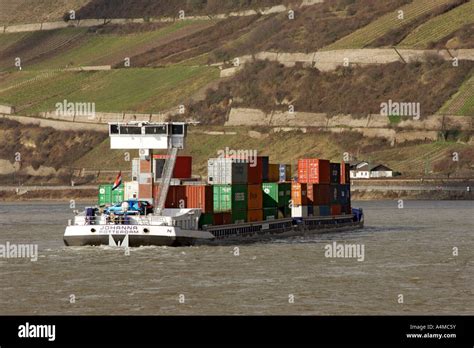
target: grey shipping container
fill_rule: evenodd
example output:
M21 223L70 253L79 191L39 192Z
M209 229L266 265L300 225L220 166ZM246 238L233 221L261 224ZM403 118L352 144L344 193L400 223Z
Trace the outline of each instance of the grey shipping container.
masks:
M236 160L231 158L217 158L213 159L208 159L208 183L211 184L227 185L230 184L246 184L248 180L248 165L245 161L243 164L240 160Z

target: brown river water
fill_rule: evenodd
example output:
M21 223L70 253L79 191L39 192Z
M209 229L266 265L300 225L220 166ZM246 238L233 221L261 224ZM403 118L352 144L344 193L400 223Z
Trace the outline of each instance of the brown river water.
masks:
M0 203L0 246L9 243L38 244L38 259L0 258L0 315L25 314L82 314L99 315L120 314L143 315L267 314L338 315L369 314L474 314L474 201L404 201L404 209L398 209L396 200L353 203L365 210L366 228L354 232L332 233L238 246L238 257L234 245L172 248L168 247L151 247L131 248L128 257L123 249L107 247L64 247L62 239L64 228L72 214L67 203ZM335 242L364 246L364 260L326 257L326 246Z

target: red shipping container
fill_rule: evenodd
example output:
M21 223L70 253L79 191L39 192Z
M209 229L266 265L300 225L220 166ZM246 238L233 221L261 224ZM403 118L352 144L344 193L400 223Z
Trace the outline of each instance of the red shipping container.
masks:
M341 165L341 172L340 176L341 180L340 183L343 184L350 184L350 165L347 163L342 162Z
M213 189L211 185L201 185L197 186L191 185L189 186L185 186L186 208L194 208L201 209L203 213L213 213Z
M169 186L167 197L165 203L165 208L175 208L173 209L185 208L187 207L186 196L186 186ZM154 185L154 198L159 192L159 185Z
M248 210L247 215L247 220L248 222L252 222L263 221L263 210L261 209L254 209L252 210Z
M331 214L332 216L337 215L341 215L341 205L331 205L330 208Z
M191 178L192 176L192 156L177 156L175 166L173 172L173 178ZM158 154L153 156L154 159L166 159L170 156L166 155L160 155Z
M248 184L261 184L263 181L264 157L258 155L256 163L249 163L248 166ZM268 157L266 157L267 159L267 163L268 161Z
M328 184L314 184L313 186L314 196L313 205L318 206L325 205L329 205L330 203L330 185Z
M298 162L298 182L303 183L330 184L330 163L328 160L316 159L300 159Z
M247 198L248 202L248 210L261 209L263 208L263 192L261 184L257 184L259 185L248 185L248 194Z
M304 205L308 205L307 189L307 185L306 184L296 183L292 183L291 190L291 199L294 206Z
M214 225L227 225L232 223L232 214L230 213L215 213L214 216Z

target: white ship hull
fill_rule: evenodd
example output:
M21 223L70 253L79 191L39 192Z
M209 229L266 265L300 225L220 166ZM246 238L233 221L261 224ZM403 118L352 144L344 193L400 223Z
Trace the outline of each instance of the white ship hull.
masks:
M187 246L195 244L199 240L203 242L214 239L214 236L209 232L197 230L186 230L176 227L163 226L141 225L89 225L85 226L67 226L64 236L64 242L66 246L107 245L111 244L111 237L116 245L121 245L128 235L128 246L135 247L152 245L161 246Z

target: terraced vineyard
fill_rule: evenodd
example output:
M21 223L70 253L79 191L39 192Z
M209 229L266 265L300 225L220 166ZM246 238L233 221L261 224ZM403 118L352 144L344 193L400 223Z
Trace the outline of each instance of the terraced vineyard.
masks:
M474 73L472 73L472 76L464 83L456 94L440 109L439 113L442 114L452 115L469 116L474 116Z
M434 18L428 21L419 27L409 35L400 43L399 47L422 48L427 48L429 43L434 43L440 40L459 29L465 25L474 23L474 1L470 1L444 14Z
M84 28L69 28L57 30L17 34L0 34L0 43L6 46L0 53L0 70L14 70L14 57L21 57L23 67L30 69L52 69L92 65L113 65L123 61L125 57L131 57L172 41L192 34L214 24L214 21L181 21L172 24L168 24L156 30L147 30L125 34L119 33L96 33Z
M398 147L392 149L377 151L368 156L369 161L380 162L392 167L405 174L425 174L425 169L429 171L433 170L433 167L439 164L452 162L452 152L460 152L469 147L468 145L448 142L434 142L436 143L427 144L413 145Z
M14 62L16 57L21 58L21 63L23 68L28 68L35 61L47 58L61 50L64 50L80 43L84 39L87 30L80 28L68 28L60 30L34 32L19 34L14 33L10 34L0 34L0 41L4 40L9 43L8 47L4 48L0 54L0 70L15 70Z
M453 0L416 0L412 3L404 6L400 8L404 15L404 20L398 19L398 12L396 11L385 15L379 18L368 25L348 35L332 44L325 47L326 50L339 49L362 48L367 46L376 39L386 34L390 31L404 26L414 21L425 14L441 6L449 4L453 2Z
M180 21L157 30L122 35L116 34L88 34L84 42L81 44L57 55L53 58L35 65L34 68L39 69L72 66L103 65L113 65L124 62L125 57L131 57L137 54L144 53L154 48L164 45L170 41L192 34L215 23L212 21ZM134 66L132 60L131 65Z
M205 67L169 67L160 69L127 69L93 72L64 72L40 79L34 79L13 88L5 89L3 83L0 84L0 103L10 104L17 107L17 112L24 114L34 114L47 110L55 110L55 104L66 99L71 102L96 102L96 111L103 112L121 112L126 111L145 112L149 113L162 111L183 103L197 91L219 77L218 69ZM27 73L17 72L21 75Z

